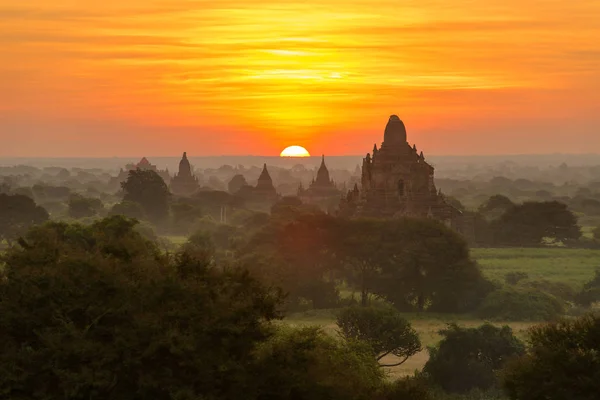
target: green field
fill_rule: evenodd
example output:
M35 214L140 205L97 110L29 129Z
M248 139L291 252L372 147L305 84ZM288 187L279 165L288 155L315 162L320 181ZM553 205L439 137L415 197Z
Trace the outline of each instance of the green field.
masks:
M505 274L509 272L526 272L531 280L543 279L568 283L574 287L578 288L593 277L596 268L600 268L600 250L553 248L476 248L471 250L473 258L479 262L485 276L493 280L503 282Z

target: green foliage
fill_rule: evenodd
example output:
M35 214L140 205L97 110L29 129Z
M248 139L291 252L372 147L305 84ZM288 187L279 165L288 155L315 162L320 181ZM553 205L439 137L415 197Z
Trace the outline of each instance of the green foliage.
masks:
M360 288L364 291L366 282L367 290L384 297L395 304L400 309L411 309L441 312L459 312L474 309L490 289L483 278L477 265L471 261L467 244L460 235L436 221L408 218L394 220L353 220L343 221L336 237L341 242L340 256L344 256L354 273L355 279L351 276L350 282L360 282Z
M134 229L136 222L117 215L87 226L52 223L31 230L22 242L22 247L10 249L6 256L6 267L0 285L0 398L52 399L60 397L75 399L233 399L246 398L245 391L253 386L257 370L250 367L254 364L256 345L268 339L274 331L268 321L277 317L278 294L265 289L245 272L234 269L220 270L187 253L180 253L171 262L158 253L154 245L144 240Z
M480 206L478 210L480 214L487 218L489 220L497 219L499 217L508 210L516 205L507 197L502 195L495 195L490 197L487 201Z
M261 229L246 242L239 251L240 255L238 262L245 266L265 283L280 286L288 295L287 299L292 310L305 299L313 306L320 306L324 303L332 304L332 295L335 290L332 280L328 278L336 264L329 246L332 241L334 218L321 213L319 214L303 214L290 221L286 220L275 219Z
M576 295L576 303L583 306L588 307L592 304L596 302L600 302L600 268L596 269L594 278L588 282L584 284L581 292Z
M523 280L528 279L528 275L526 272L522 272L518 271L520 272L510 272L505 275L505 282L510 285L515 285L519 283L519 282Z
M201 207L197 203L184 199L180 199L179 201L171 205L171 214L172 222L171 231L176 234L189 234L193 229L197 222L203 215Z
M115 204L110 211L108 215L122 215L127 217L136 219L142 221L145 217L144 210L140 204L135 202L129 201L122 201L122 202Z
M477 311L477 315L482 318L504 321L545 321L555 319L562 315L565 311L563 303L550 294L544 292L533 288L518 288L506 287L492 292L487 296Z
M70 217L77 219L96 216L100 214L104 210L104 206L101 200L96 198L87 198L77 194L74 194L70 196L68 204L68 213Z
M530 343L528 352L520 358L509 363L502 374L503 385L512 400L530 400L545 399L549 400L580 399L592 400L597 399L600 392L600 358L597 353L600 346L600 317L588 315L575 320L565 320L555 323L543 325L532 328L530 335Z
M389 367L398 366L402 364L410 357L421 351L421 344L417 334L410 324L396 309L389 307L353 307L340 310L336 321L340 334L347 340L360 340L369 344L375 353L377 361L383 363L382 359L391 354L400 360L396 363L381 366Z
M303 328L298 330L282 329L270 340L259 347L257 351L257 369L253 378L258 399L296 399L327 400L332 399L347 400L367 400L372 398L372 394L382 385L384 374L373 358L369 347L357 342L345 342L337 340L323 332L320 328ZM254 398L249 392L244 398Z
M509 245L532 246L540 245L543 238L550 238L562 242L567 242L579 239L582 233L580 228L577 224L577 217L562 203L554 201L551 202L528 202L511 207L498 219L492 223L495 240L498 244Z
M8 195L0 192L0 243L4 240L10 243L20 235L24 234L31 226L45 222L50 217L44 208L37 206L31 198L23 195Z
M577 293L573 287L567 283L550 281L545 279L540 280L528 281L521 283L522 286L534 289L545 292L557 298L566 302L573 302L575 299Z
M488 390L496 385L496 374L510 357L521 355L525 352L525 347L513 334L511 329L507 326L501 328L488 324L483 325L477 328L463 328L451 323L446 329L440 331L442 339L437 347L429 349L430 357L423 370L426 377L447 392L454 393L465 393L475 389Z
M379 400L438 400L438 398L433 395L428 383L428 382L420 378L408 377L407 378L399 379L393 382L385 384L376 394L372 399Z
M121 184L124 194L123 201L134 202L140 204L146 216L155 223L164 221L168 215L170 195L168 188L164 181L159 174L152 170L146 170L136 169L130 171L127 180Z

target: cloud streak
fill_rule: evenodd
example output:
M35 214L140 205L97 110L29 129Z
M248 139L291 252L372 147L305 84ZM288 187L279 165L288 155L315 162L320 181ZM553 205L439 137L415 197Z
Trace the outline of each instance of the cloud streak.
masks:
M480 141L471 140L485 131L491 142L501 141L506 118L527 122L528 136L552 135L543 114L562 117L553 124L558 133L576 125L571 139L587 137L599 127L599 116L588 111L599 103L600 27L600 5L593 2L566 3L558 0L461 0L450 3L441 0L409 1L330 0L284 1L267 0L173 1L107 1L84 8L76 0L27 0L17 7L11 0L0 0L0 44L3 48L0 87L0 109L11 114L11 125L0 119L0 135L14 135L11 145L0 150L0 155L63 155L67 148L30 144L19 146L19 138L24 131L37 137L60 138L63 132L73 132L67 121L73 114L89 123L78 123L82 137L77 143L94 143L95 152L115 153L109 134L89 138L123 123L130 142L149 140L162 144L155 149L178 154L182 147L198 148L194 153L279 153L278 148L296 143L329 155L348 150L359 154L380 139L381 126L390 113L400 113L419 144L435 153L485 153L510 151L508 144L483 148ZM153 134L185 126L176 143L165 146L162 139L146 135L151 126ZM556 143L557 151L578 148L572 143ZM355 132L352 144L341 144L347 131ZM227 132L227 140L210 140L216 131ZM536 152L532 140L522 152ZM443 134L460 131L449 142ZM132 149L121 149L122 154L132 154Z

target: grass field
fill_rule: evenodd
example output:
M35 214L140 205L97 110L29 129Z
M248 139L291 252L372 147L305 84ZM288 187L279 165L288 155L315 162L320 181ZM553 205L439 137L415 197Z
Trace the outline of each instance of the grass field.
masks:
M425 347L436 345L440 339L439 330L444 328L448 323L455 322L460 326L471 327L477 327L484 323L484 321L471 318L467 316L455 315L417 314L405 314L405 316L411 323L413 327L418 333L423 345L424 350L409 359L402 366L387 369L391 379L413 374L417 370L421 370L427 361L428 357L428 353ZM333 335L336 335L335 312L328 310L316 310L302 313L292 314L283 321L287 324L295 327L320 325L324 330ZM512 328L515 335L521 339L526 339L528 329L536 323L528 322L493 322L496 326L508 325ZM391 356L383 361L389 363L395 361Z
M600 268L600 250L556 248L474 248L471 255L480 264L485 276L493 280L504 281L505 274L509 272L526 272L532 280L543 279L563 282L573 285L576 289L593 277L596 268Z

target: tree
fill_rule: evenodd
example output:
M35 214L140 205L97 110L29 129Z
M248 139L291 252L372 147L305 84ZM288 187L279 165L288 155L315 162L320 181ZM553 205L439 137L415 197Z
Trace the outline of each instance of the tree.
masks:
M103 398L110 399L246 399L247 388L253 388L256 368L256 347L272 336L274 330L269 321L278 317L279 294L265 288L243 271L230 268L226 270L215 268L185 252L170 258L162 256L153 244L143 239L134 229L136 222L116 215L88 226L53 223L33 229L22 240L21 247L10 249L5 257L6 264L0 284L0 393L3 398L50 399L60 397L75 399Z
M581 230L577 223L577 217L562 203L553 200L552 202L527 202L510 208L497 220L492 223L495 239L499 244L531 246L539 245L543 238L551 238L557 241L566 242L579 239L581 235Z
M180 201L171 205L172 225L171 231L182 234L189 234L192 228L202 216L202 209L196 202L185 199L181 199Z
M485 319L491 319L503 321L545 321L555 319L564 314L565 309L563 303L558 299L550 294L535 288L527 287L522 288L506 287L491 292L485 299L477 311L478 316Z
M339 224L341 230L334 236L342 246L337 253L338 258L345 258L352 274L351 282L360 282L362 292L372 292L389 300L398 308L411 310L416 309L420 311L429 310L441 312L458 312L474 309L491 289L482 276L478 266L470 259L468 245L461 236L437 221L411 218L388 220L348 220Z
M346 342L337 340L316 327L296 329L283 329L257 350L257 368L253 379L258 399L266 399L357 400L369 400L383 383L384 374L372 356L369 346L358 342ZM250 398L253 396L249 393L243 398Z
M491 196L488 200L479 207L479 213L485 216L488 220L492 219L496 219L508 210L516 205L507 197L499 194L497 195Z
M529 341L529 351L518 359L509 362L502 374L503 385L511 400L532 400L543 399L552 400L583 399L590 400L597 399L600 392L600 359L597 352L600 347L600 316L588 315L575 320L565 320L555 323L537 326L531 329Z
M379 308L367 307L352 307L340 311L336 322L342 336L347 340L360 340L370 344L381 367L393 367L401 365L410 357L421 351L421 345L418 335L407 320L396 310L390 307ZM389 355L397 357L400 361L390 364L383 364L383 359Z
M128 179L121 184L124 194L123 200L134 202L140 204L148 218L154 222L162 222L168 216L170 195L168 188L164 181L159 174L152 170L145 170L137 169L129 171Z
M595 228L592 233L595 240L600 240L600 226L599 226Z
M142 221L145 217L144 210L140 204L135 202L129 201L122 201L122 202L115 204L110 211L108 215L120 215L136 219Z
M22 195L11 195L0 193L0 242L6 240L9 244L20 235L24 234L30 227L36 224L40 224L48 220L49 216L45 209L36 205L34 201L29 197Z
M73 194L69 199L68 206L68 212L70 217L78 219L80 218L91 217L98 215L104 208L104 207L100 199L94 198L87 198L77 194Z
M587 307L591 306L594 302L600 302L600 268L595 270L595 276L590 281L585 283L581 291L575 296L575 300L577 304Z
M464 393L476 388L486 390L496 385L496 373L500 371L509 358L524 354L526 348L513 334L511 329L507 326L501 328L488 324L483 325L477 328L463 328L451 323L446 329L439 331L442 338L437 347L429 348L430 357L423 370L426 376L445 391L453 393Z
M309 301L314 308L330 308L336 305L338 298L338 293L333 276L335 262L334 255L328 245L334 240L330 237L336 232L332 229L335 219L323 213L317 214L301 214L292 220L274 218L240 247L238 262L245 266L265 283L280 286L288 295L287 299L292 307L296 306L304 300Z
M228 184L228 192L232 194L234 194L240 190L243 187L248 185L246 180L245 177L241 174L237 174L232 177Z

